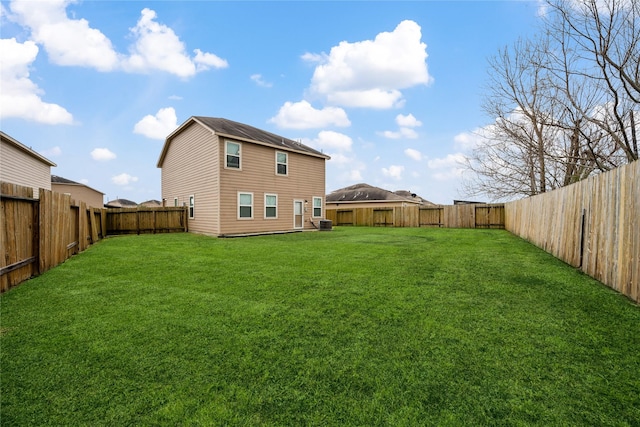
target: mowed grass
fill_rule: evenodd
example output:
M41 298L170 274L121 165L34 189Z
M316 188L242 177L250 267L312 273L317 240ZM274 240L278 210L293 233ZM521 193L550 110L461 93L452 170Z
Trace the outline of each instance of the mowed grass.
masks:
M223 240L190 234L149 235L108 238L43 275L1 296L1 425L263 425L267 426L482 425L640 425L640 308L629 300L529 244L501 230L337 228L330 232L302 233Z

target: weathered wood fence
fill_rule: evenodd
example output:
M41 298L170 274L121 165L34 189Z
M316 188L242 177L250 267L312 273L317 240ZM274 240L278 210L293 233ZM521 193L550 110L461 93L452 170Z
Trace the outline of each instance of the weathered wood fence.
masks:
M640 303L640 160L632 163L551 192L505 204L506 229L532 243L634 300Z
M34 276L41 274L63 262L71 256L80 252L108 235L116 234L145 233L159 233L188 230L187 208L161 208L109 209L89 207L83 202L76 203L66 194L40 189L38 199L33 198L33 188L1 182L0 187L0 279L0 293Z
M139 207L137 208L109 208L107 211L107 231L108 235L117 234L163 233L174 232L188 232L188 207Z
M0 223L2 227L0 234L0 291L3 292L29 278L42 273L65 261L69 257L83 250L106 235L106 209L87 207L84 202L74 204L69 195L40 189L38 199L33 199L33 189L12 184L0 183L0 204L1 214Z
M406 227L432 227L455 228L505 228L505 217L504 204L467 204L465 205L440 205L428 207L421 207L417 205L413 205L390 207L360 207L354 208L326 207L326 218L336 225Z

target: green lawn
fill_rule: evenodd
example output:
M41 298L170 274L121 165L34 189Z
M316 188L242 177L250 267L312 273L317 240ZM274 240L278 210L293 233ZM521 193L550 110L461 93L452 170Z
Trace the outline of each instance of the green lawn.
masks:
M131 236L106 239L58 267L2 295L0 312L1 396L1 425L168 425L362 426L385 425L557 425L640 426L640 308L624 297L503 230L336 228L332 231L232 239L219 239L189 234Z

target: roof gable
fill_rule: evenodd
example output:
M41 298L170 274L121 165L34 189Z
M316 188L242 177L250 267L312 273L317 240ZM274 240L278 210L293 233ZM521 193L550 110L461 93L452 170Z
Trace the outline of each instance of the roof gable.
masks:
M2 142L12 146L28 155L29 156L34 158L50 167L56 167L57 165L53 162L38 153L15 139L4 132L0 130L0 139Z
M269 146L286 151L290 151L321 158L330 159L330 157L323 153L301 143L252 126L226 119L200 116L192 116L171 134L167 138L158 162L157 166L161 167L172 139L190 125L195 122L205 127L215 134L221 136L261 145Z
M55 184L67 185L74 186L82 186L101 194L104 195L105 193L88 186L88 185L70 180L56 175L51 175L51 181L52 185Z

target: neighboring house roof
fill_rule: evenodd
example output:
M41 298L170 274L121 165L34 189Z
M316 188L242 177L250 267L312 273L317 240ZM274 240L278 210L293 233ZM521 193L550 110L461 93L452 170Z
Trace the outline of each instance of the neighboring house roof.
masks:
M323 153L296 141L241 123L222 118L217 118L198 116L192 116L166 138L165 144L161 153L157 166L161 168L169 146L174 136L178 134L186 127L195 122L207 128L215 134L220 136L253 143L270 146L286 151L291 151L317 157L321 157L327 159L331 158Z
M54 184L62 184L69 185L82 186L90 189L104 195L105 193L102 192L86 185L86 184L79 183L59 176L53 175L51 175L51 183Z
M159 201L157 200L150 200L140 203L140 206L147 207L161 207L162 205L163 204Z
M40 154L15 139L2 131L0 131L0 136L3 142L5 142L13 146L19 150L32 157L51 167L56 167L56 164Z
M138 205L137 203L126 199L117 199L110 201L105 204L106 207L119 208L124 208L137 207Z
M397 202L409 202L419 204L424 204L433 205L433 203L418 196L414 193L402 190L394 192L363 183L359 183L354 185L337 190L326 196L326 203L337 202Z

